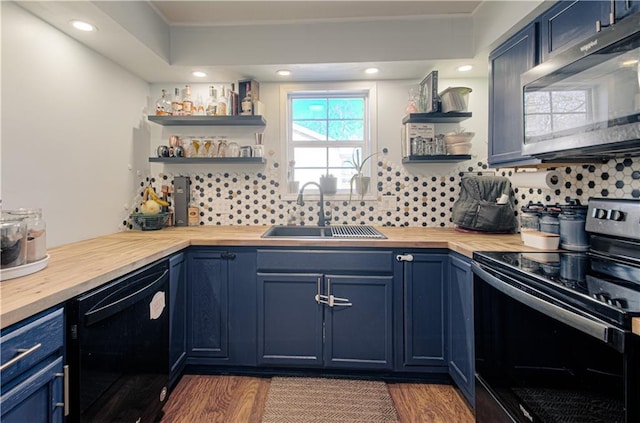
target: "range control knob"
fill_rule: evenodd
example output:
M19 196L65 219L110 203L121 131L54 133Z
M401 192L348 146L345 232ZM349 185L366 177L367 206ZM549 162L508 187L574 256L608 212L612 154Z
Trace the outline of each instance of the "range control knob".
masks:
M618 221L624 221L625 219L626 214L623 212L619 210L611 210L609 214L609 220Z
M593 210L593 217L596 219L606 219L607 217L607 210L605 209L599 209L597 208Z

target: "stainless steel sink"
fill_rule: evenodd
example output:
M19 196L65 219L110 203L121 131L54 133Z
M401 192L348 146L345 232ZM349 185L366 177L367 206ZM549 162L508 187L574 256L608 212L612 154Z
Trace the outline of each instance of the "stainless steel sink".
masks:
M329 227L311 226L272 226L261 236L264 238L278 238L282 237L305 238L317 238L332 237Z
M348 225L329 226L325 227L315 226L280 226L276 225L269 228L262 236L262 238L292 238L321 239L325 238L342 239L353 239L370 238L385 239L386 237L370 226Z

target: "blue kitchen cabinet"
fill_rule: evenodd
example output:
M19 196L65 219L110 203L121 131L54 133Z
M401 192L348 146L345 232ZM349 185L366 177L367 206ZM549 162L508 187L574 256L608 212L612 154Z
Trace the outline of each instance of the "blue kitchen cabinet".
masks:
M576 1L560 1L542 14L539 18L541 34L540 41L541 58L543 62L549 59L559 52L597 33L597 21L603 26L609 25L609 14L611 10L611 1L604 1L580 0Z
M227 358L229 342L228 335L228 315L229 303L228 292L229 288L228 267L229 253L225 250L207 250L192 250L188 254L187 274L188 278L188 303L187 307L188 315L187 347L189 357L204 357Z
M523 134L522 101L520 75L538 64L537 43L537 24L533 22L490 53L489 60L490 67L489 90L489 141L488 162L490 167L498 167L539 164L540 160L522 154Z
M315 296L322 281L322 274L270 273L259 273L257 277L258 293L257 313L258 317L257 343L258 347L258 363L262 365L276 365L323 366L323 306L315 302Z
M186 252L187 262L186 274L187 280L187 365L215 366L256 366L256 255L255 248L236 247L232 248L192 247Z
M58 309L45 312L3 330L0 336L0 350L2 367L0 371L1 388L0 393L0 420L4 423L46 423L64 422L65 407L64 382L67 372L63 363L64 335L63 330L64 326L63 309Z
M400 371L420 371L425 370L446 372L447 360L446 342L447 332L446 320L447 316L447 270L448 255L444 253L429 253L410 251L397 252L396 258L402 266L402 287L401 303L397 303L402 316L396 320L402 323L403 337L398 337L396 369Z
M337 250L276 250L258 250L258 361L259 365L365 369L392 369L393 343L392 328L393 256L391 251Z
M170 337L170 385L174 385L183 370L186 361L187 349L187 311L186 307L187 291L185 257L185 253L179 253L170 257L169 261L170 267L170 274L169 281L170 291L169 295Z
M474 338L473 315L473 275L469 259L456 253L451 253L449 257L449 280L448 284L449 334L448 338L449 374L472 407L474 406L474 393L475 389L474 378Z
M640 12L640 0L615 0L615 16L617 21L635 13Z

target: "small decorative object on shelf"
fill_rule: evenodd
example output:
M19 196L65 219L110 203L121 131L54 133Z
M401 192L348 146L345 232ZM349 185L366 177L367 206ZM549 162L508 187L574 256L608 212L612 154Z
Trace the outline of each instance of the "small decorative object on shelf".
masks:
M439 111L439 102L440 100L438 94L438 71L433 69L423 80L420 84L420 99L418 107L419 111L426 113L437 112Z
M337 192L337 178L330 174L320 176L319 184L321 187L324 194L332 195Z
M166 92L163 88L161 97L156 103L156 115L162 116L171 115L172 111L172 105L171 101L167 98Z

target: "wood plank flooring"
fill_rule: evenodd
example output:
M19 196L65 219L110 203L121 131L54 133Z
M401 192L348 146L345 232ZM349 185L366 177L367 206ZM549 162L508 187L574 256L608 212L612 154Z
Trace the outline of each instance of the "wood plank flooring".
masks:
M265 378L241 376L195 375L185 375L181 379L164 408L164 416L160 423L260 423L266 400L270 379ZM388 383L388 387L401 423L474 423L474 417L470 409L459 393L454 387L446 385L411 383Z

